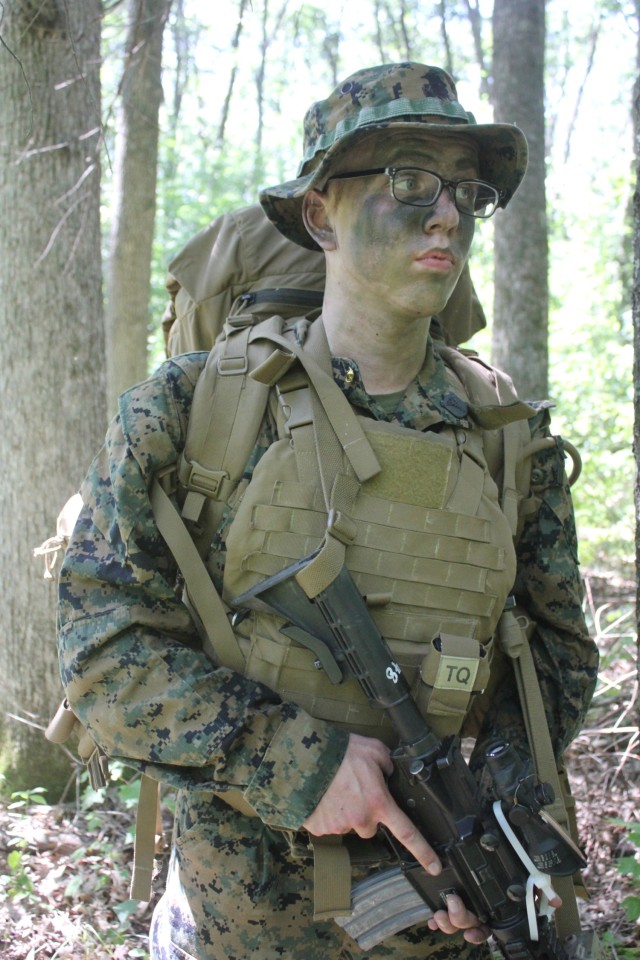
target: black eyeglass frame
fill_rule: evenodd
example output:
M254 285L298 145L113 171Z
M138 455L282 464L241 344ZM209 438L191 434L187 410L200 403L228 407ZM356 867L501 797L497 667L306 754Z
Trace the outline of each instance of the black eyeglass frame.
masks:
M325 192L330 182L334 180L341 180L386 174L389 178L389 184L392 196L398 202L406 205L418 207L429 207L436 204L445 187L449 188L452 192L453 201L459 213L478 219L488 219L493 216L505 194L488 182L479 179L467 178L456 181L447 180L436 172L422 168L410 166L411 167L388 167L333 175L329 177L320 191ZM428 203L417 203L398 198L395 193L395 178L397 174L411 170L431 174L440 184L434 199ZM456 199L457 190L460 184L478 184L494 192L496 196L495 207L489 214L474 213L460 207Z

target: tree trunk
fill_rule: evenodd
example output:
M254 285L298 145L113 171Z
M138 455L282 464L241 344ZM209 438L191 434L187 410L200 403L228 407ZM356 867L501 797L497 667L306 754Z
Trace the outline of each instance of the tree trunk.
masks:
M33 549L54 532L56 516L65 501L77 488L105 429L104 356L99 215L100 65L100 0L37 0L4 0L0 60L0 86L3 116L0 150L0 335L3 357L0 393L3 427L0 433L0 579L5 597L0 607L0 768L7 778L3 790L48 785L52 796L69 775L69 762L60 749L49 744L40 733L8 715L45 726L62 696L55 651L55 582L43 580L42 564L33 559Z
M633 443L636 468L634 488L635 516L636 578L636 623L640 614L640 387L640 32L639 35L636 62L638 74L634 85L632 111L634 138L635 168L636 179L633 200L633 244L634 242L632 305L634 340L634 364L633 369L634 391L634 420ZM640 0L635 0L636 23L640 26ZM637 641L638 678L640 679L640 636Z
M112 411L121 392L146 377L152 244L155 218L160 104L162 100L161 72L163 31L172 0L128 0L129 25L116 133L113 216L110 245L107 285L107 392Z
M515 123L525 132L529 146L529 166L523 182L506 211L499 211L495 218L495 289L492 350L493 362L511 375L520 394L525 399L545 398L548 393L548 243L545 186L544 59L545 39L545 0L495 0L493 14L493 100L495 121Z

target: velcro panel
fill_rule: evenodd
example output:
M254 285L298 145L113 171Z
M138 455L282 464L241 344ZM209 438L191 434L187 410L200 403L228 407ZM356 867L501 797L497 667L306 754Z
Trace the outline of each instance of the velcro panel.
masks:
M369 429L366 436L371 444L382 467L381 472L366 482L363 487L367 494L389 501L397 501L429 508L442 508L445 504L454 450L450 445L427 440L421 433L408 437L406 431L400 434Z

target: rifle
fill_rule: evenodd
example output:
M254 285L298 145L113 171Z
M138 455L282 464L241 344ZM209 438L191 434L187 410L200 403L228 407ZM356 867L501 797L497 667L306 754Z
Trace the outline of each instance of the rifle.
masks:
M310 600L295 576L315 558L317 551L237 597L232 604L236 610L263 609L286 618L281 631L311 650L333 684L355 677L369 700L387 712L398 736L398 747L393 751L394 771L388 783L390 793L438 854L444 869L434 878L387 832L385 838L397 864L365 879L352 890L352 915L334 918L366 951L392 934L429 918L436 910L446 908L446 895L456 892L483 923L488 925L505 960L588 960L598 955L598 942L593 931L579 931L560 942L551 920L552 876L570 876L587 864L582 852L542 807L554 801L551 786L539 783L510 744L500 739L488 746L485 759L493 781L495 802L483 802L475 779L462 755L459 737L437 738L420 712L408 684L372 618L346 566L326 589Z

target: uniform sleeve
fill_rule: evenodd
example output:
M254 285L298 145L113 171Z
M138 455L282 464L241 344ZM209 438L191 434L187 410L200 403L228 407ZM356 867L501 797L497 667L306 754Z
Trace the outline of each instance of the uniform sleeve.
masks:
M176 588L176 567L155 525L147 492L153 473L174 461L182 448L195 375L183 358L180 363L167 361L156 376L122 396L118 415L81 489L84 506L67 551L60 578L58 638L61 673L70 704L90 733L109 756L121 758L176 786L222 792L231 787L244 791L245 798L270 825L296 829L314 808L336 772L346 749L347 734L335 727L313 719L293 704L281 702L272 691L212 662L201 650L197 633Z
M561 439L557 437L555 444L534 455L531 476L531 499L525 504L526 518L517 547L518 568L514 592L518 603L535 623L531 646L553 744L558 759L583 725L595 687L598 665L598 651L585 623L582 605L583 593L580 575L574 513L565 468L565 454ZM515 684L507 680L499 684L493 695L475 751L474 762L478 762L483 749L492 737L503 736L527 753L523 719ZM531 422L532 439L549 435L549 412L542 408Z

